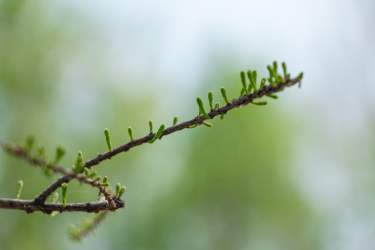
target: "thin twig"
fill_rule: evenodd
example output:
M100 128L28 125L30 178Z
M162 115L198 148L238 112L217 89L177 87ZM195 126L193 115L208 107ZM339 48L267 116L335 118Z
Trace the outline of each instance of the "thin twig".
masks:
M62 178L69 179L76 179L81 182L88 184L99 189L103 194L108 202L111 209L114 210L116 207L116 205L104 186L100 186L100 181L94 182L92 178L88 178L83 174L78 174L74 172L76 171L66 169L60 166L56 165L49 165L44 159L32 157L29 153L19 146L12 146L9 144L1 141L1 145L5 151L18 157L23 159L32 165L41 167L47 170L51 170L56 173L60 173L66 176ZM35 198L35 203L43 207L44 202L49 197L44 194L43 198L46 198L42 203L39 199L38 200L39 196ZM55 188L52 192L58 188L61 184L55 182L55 183L51 185ZM49 191L53 189L50 187Z
M50 214L54 211L65 212L86 212L90 213L94 212L96 213L100 211L107 210L113 211L125 207L125 202L118 197L114 197L113 202L114 200L115 206L113 209L106 200L86 203L66 203L65 209L61 203L45 203L42 205L36 204L34 200L7 199L0 198L0 209L8 209L23 210L28 213L32 213L35 211L41 211L45 213Z
M104 212L100 212L97 216L96 214L92 220L93 221L89 221L89 225L84 225L80 227L82 228L71 227L70 235L72 239L79 241L80 241L89 234L94 232L94 231L97 227L106 217L110 213L107 211L102 211Z
M232 102L218 109L215 109L208 113L211 119L217 116L222 114L226 114L231 109L240 107L245 106L253 102L254 99L258 99L264 96L273 94L279 92L283 91L285 87L289 87L301 82L297 78L291 79L287 77L285 79L285 83L276 83L279 87L265 86L256 93L253 93L249 95L245 95L236 99ZM103 154L100 154L96 157L84 163L84 166L87 168L97 165L101 162L105 160L110 159L114 156L122 152L128 151L132 148L146 143L154 138L155 133L151 133L139 139L127 143L120 146L116 148L111 152L109 151ZM165 129L159 139L163 138L162 137L184 129L188 128L193 125L202 124L206 119L202 114L190 120ZM45 201L54 191L64 183L67 183L71 180L69 176L65 176L60 178L53 184L44 191L40 196L35 198L41 201Z

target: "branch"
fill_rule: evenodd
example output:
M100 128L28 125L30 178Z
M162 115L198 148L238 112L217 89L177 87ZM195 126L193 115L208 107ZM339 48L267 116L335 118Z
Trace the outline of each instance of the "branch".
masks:
M37 204L34 200L5 199L1 198L0 201L0 209L8 209L23 210L28 213L32 213L35 211L43 211L43 213L51 214L53 211L57 211L61 213L64 212L86 212L90 213L94 212L96 213L100 211L106 210L110 210L112 211L116 210L120 208L125 208L125 202L118 197L114 197L113 200L116 206L113 208L109 205L107 201L100 201L85 203L66 203L65 209L61 203L45 203L42 205Z
M117 206L104 186L100 186L100 181L94 182L92 178L88 178L83 174L78 174L74 171L69 170L57 165L51 165L47 164L45 160L41 158L36 158L31 156L26 150L19 146L13 146L13 147L9 144L1 140L1 145L5 151L9 153L17 156L23 159L32 165L37 166L43 167L44 169L51 170L56 173L60 173L65 175L64 177L59 179L69 180L76 179L81 182L88 184L99 189L100 193L103 193L110 206L113 211ZM53 183L50 187L39 196L35 198L35 203L39 205L39 206L43 206L45 201L52 192L62 185L61 184L65 182L56 181L58 182Z
M86 236L91 233L94 233L94 231L99 224L104 220L109 213L108 211L103 211L97 215L93 218L87 218L83 220L83 225L80 226L82 227L71 226L69 229L70 237L74 240L80 241Z
M276 83L278 87L265 86L257 92L248 95L244 95L236 99L232 102L220 108L213 110L207 114L211 119L222 114L226 114L226 113L234 108L238 108L252 103L254 99L258 99L275 93L283 91L285 87L289 87L301 82L301 80L297 78L291 79L289 77L285 77L285 83ZM103 154L99 154L97 157L90 160L84 163L84 168L89 168L96 165L105 160L110 159L114 156L122 152L128 151L132 148L146 143L154 138L155 133L150 133L150 134L141 138L127 143L120 146L116 148L111 152L109 151ZM171 134L177 131L180 131L194 125L200 125L207 119L203 115L199 115L193 119L165 129L159 139L160 139L164 136ZM43 202L59 187L64 183L67 183L72 179L67 175L61 178L60 178L43 192L36 200Z

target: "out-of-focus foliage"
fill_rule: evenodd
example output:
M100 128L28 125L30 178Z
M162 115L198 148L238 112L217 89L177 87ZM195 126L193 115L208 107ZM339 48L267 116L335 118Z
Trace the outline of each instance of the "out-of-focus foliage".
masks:
M121 182L129 188L124 196L128 209L112 214L98 230L98 238L89 238L83 248L102 247L108 249L242 249L318 249L317 222L313 221L316 217L299 193L289 175L294 153L291 149L294 139L293 126L288 117L280 115L278 109L280 99L265 107L250 106L229 112L224 120L214 119L212 129L202 126L173 135L151 145L143 145L102 164L97 169L102 176L108 175L112 183ZM65 66L60 63L76 52L76 48L66 40L67 30L48 15L41 2L37 1L0 1L0 136L7 140L24 140L29 133L34 133L38 143L44 141L49 159L53 159L56 146L62 144L68 151L60 163L68 168L74 163L78 150L82 150L85 161L107 150L103 131L106 126L111 132L111 140L114 147L130 140L126 128L132 125L135 139L148 133L147 121L151 118L155 120L154 129L164 122L150 115L157 108L146 93L137 100L129 104L121 93L97 79L92 79L92 84L84 84L78 81L63 85L60 80ZM68 239L67 228L81 219L83 214L58 214L53 217L38 213L28 215L23 212L0 210L0 223L5 227L0 227L0 249L62 249L78 247ZM18 180L22 179L24 183L21 198L32 199L56 178L49 179L37 170L0 152L0 197L15 197ZM239 94L241 87L239 79L231 79L224 70L220 75L214 73L219 81L205 81L214 94L214 101L224 102L219 91L221 86L226 86L230 98ZM68 202L85 202L97 199L96 190L73 182L69 184ZM190 109L198 111L193 98ZM84 109L88 100L95 106ZM167 171L179 165L172 175ZM170 124L175 114L170 114Z

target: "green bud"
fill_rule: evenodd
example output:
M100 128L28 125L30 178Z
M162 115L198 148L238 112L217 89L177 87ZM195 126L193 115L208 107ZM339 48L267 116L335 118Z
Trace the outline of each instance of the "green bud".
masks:
M111 141L110 137L109 130L106 128L104 132L106 139L107 145L110 152L112 152L112 148Z
M273 80L271 77L267 79L269 80L267 81L269 81L271 86L277 88L278 86Z
M68 185L69 184L65 183L61 186L62 188L62 192L63 206L64 208L66 207L67 193L67 189Z
M102 186L107 187L111 184L107 182L105 183L101 183L100 186Z
M301 81L303 77L303 72L301 73L300 74L297 78L297 80Z
M129 126L128 131L131 141L132 143L134 141L132 128L130 127Z
M267 102L265 101L261 101L263 102L253 102L251 103L255 105L262 106L267 105Z
M62 157L63 157L65 153L65 149L63 147L59 146L58 146L56 150L56 154L55 161L53 161L57 164Z
M253 74L250 69L249 71L248 69L247 74L247 75L250 81L250 83L254 89L254 92L258 92L256 85L256 80L254 79L254 75L256 76L257 73Z
M211 123L203 122L203 126L204 125L208 127L212 127L212 124Z
M204 105L202 99L199 97L198 96L196 100L200 110L204 117L208 119L211 119L206 112L204 108Z
M106 175L103 179L103 183L106 183L108 181L108 177Z
M29 135L26 140L26 146L25 150L28 152L29 152L34 144L35 140L35 137L33 135Z
M56 203L58 200L59 195L56 191L53 195L53 203Z
M125 193L126 189L126 188L124 185L119 192L119 195L118 196L120 197Z
M268 68L271 79L273 76L274 78L276 74L277 74L274 70L270 65L267 65L267 70Z
M163 123L159 128L153 139L148 142L149 143L151 144L157 140L162 134L165 128L165 126Z
M226 103L229 104L228 98L227 97L226 90L223 86L221 89L221 91L222 95Z
M95 182L100 181L101 177L102 176L98 176L92 181Z
M273 94L269 95L266 95L269 97L274 99L278 99L278 96Z
M86 168L84 168L84 172L86 176L87 178L89 174L89 170Z
M195 128L200 125L196 124L191 126L190 125L189 129Z
M265 86L266 82L266 79L264 78L262 78L260 86L260 90L261 89Z
M19 199L22 191L23 185L23 181L21 180L19 180L17 190L17 199Z
M77 161L75 167L75 172L77 173L81 173L84 169L83 161L82 152L80 151L79 150L78 155Z
M214 109L216 109L220 108L220 103L218 101L215 105Z
M38 151L39 153L39 157L41 158L45 158L45 147L44 146L40 146Z
M235 96L232 100L233 103L237 98Z
M150 133L153 133L153 121L151 120L149 120Z
M243 96L245 92L243 88L242 88L240 93L240 97Z
M118 195L120 191L121 187L120 183L117 183L116 188L116 195Z
M274 61L273 64L274 71L277 73L278 65L277 66L277 61Z
M223 120L224 116L224 114L221 114L220 119Z
M178 121L178 117L176 115L173 120L173 126L176 126Z
M287 72L287 68L285 62L282 62L282 66L284 75L286 78L288 76Z
M213 110L213 93L210 91L208 94L208 98L211 111Z
M93 172L88 175L87 174L87 178L92 178L96 176L98 172L94 170L95 171L91 171Z
M240 76L241 76L241 80L243 88L244 92L245 90L246 95L249 95L249 91L247 89L246 79L245 72L243 71L241 71ZM242 93L241 96L243 95Z

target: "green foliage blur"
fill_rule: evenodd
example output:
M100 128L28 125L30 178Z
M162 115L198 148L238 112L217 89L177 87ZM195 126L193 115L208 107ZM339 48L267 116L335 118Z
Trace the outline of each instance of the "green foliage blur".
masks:
M82 245L70 240L66 231L69 225L78 223L88 214L64 213L51 217L41 213L27 214L21 211L0 210L0 249L156 249L319 249L319 217L297 189L290 170L296 155L291 149L295 138L293 118L279 113L282 100L267 100L270 104L264 107L250 106L231 111L221 121L218 117L212 121L213 127L209 128L203 126L171 135L151 145L142 145L101 164L96 168L101 176L107 175L113 186L118 182L128 187L123 197L128 208L110 215L96 231L97 237L89 236ZM78 150L83 151L84 162L107 150L103 130L109 128L114 148L128 141L127 126L132 126L135 138L148 134L148 119L153 118L155 128L165 122L167 126L172 125L158 117L165 116L154 103L156 97L147 92L130 101L112 85L103 82L92 76L92 83L86 84L77 81L67 83L61 80L68 61L79 51L82 45L82 37L77 37L72 41L69 30L50 16L39 1L16 0L8 1L2 0L0 7L0 137L6 141L23 142L30 133L36 136L36 146L43 144L51 161L58 144L68 149L60 164L68 168L74 164ZM18 180L23 180L24 184L21 199L32 199L56 179L47 177L39 170L0 152L0 198L15 198ZM213 91L215 104L218 100L224 105L219 88L225 86L230 98L239 95L241 85L239 77L235 78L230 73L242 70L228 66L214 80L206 81L197 95L204 96L207 110L206 94L209 90ZM72 181L68 189L68 202L89 202L97 199L97 190ZM192 97L191 113L197 115L198 109ZM179 118L180 122L193 117ZM175 114L169 114L171 123ZM215 73L207 72L207 77ZM87 107L87 102L94 105Z

